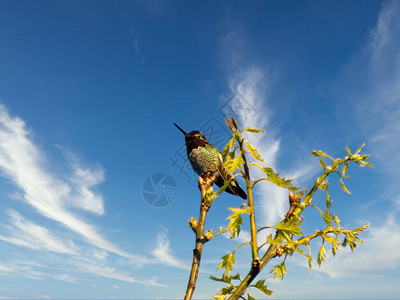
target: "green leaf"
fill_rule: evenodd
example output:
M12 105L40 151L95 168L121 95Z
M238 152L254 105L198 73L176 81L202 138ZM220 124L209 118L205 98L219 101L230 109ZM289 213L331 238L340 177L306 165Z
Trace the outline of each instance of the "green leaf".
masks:
M265 161L261 158L260 154L256 148L252 145L245 139L247 147L247 148L252 156L257 160L261 161L261 162Z
M232 150L235 144L235 136L232 136L229 140L225 147L224 146L223 152L223 156L225 160L226 155Z
M236 129L237 130L238 129L238 125L233 115L232 114L231 120L232 118L232 122L234 126Z
M272 245L276 245L277 246L281 244L282 240L282 238L279 238L279 235L278 238L273 238L272 234L270 234L267 238L267 243Z
M302 234L300 226L302 222L300 219L295 218L291 218L291 219L281 221L276 227L271 227L276 229L281 233L285 233L288 235L292 235L296 236Z
M319 160L321 167L325 169L326 168L326 164L322 158Z
M333 215L333 217L332 217L334 222L335 222L338 228L340 228L340 220L338 216L337 215Z
M228 208L234 213L228 217L228 220L230 220L230 222L227 226L225 230L226 231L230 230L231 232L231 239L235 238L235 237L239 236L241 230L240 226L244 224L241 215L246 213L250 214L252 210L251 207L248 207L244 209L238 208Z
M322 217L325 222L327 226L328 227L332 226L333 222L332 219L333 221L333 217L330 212L329 214L329 210L327 207L322 215Z
M332 199L329 194L328 191L328 189L326 189L326 208L329 209L332 207Z
M252 297L248 292L247 295L248 299L246 300L256 300L256 298Z
M225 295L229 295L234 289L234 286L230 285L229 286L225 286L227 287L221 289L221 293Z
M268 182L269 180L272 184L273 183L279 187L285 188L289 188L294 187L292 184L292 179L281 178L279 175L279 173L272 173L269 175Z
M345 163L342 168L341 173L342 176L346 178L348 178L351 176L346 175L347 170L348 172L349 165L346 163Z
M281 278L282 281L284 277L287 274L285 264L284 262L283 262L275 266L275 268L270 272L274 274L273 278L274 280L280 278Z
M319 189L326 191L328 189L329 185L330 184L326 181L328 180L324 180L321 184L320 182Z
M255 287L261 291L263 293L268 296L270 296L273 292L267 288L266 284L265 286L265 282L266 280L264 279L262 280L257 281L255 285L253 286Z
M317 261L318 265L320 265L325 261L326 255L326 251L324 247L324 245L322 242L321 246L318 256Z
M349 194L351 194L351 193L346 187L343 181L341 176L339 176L340 180L341 188L342 186L343 191Z
M309 269L311 272L312 268L312 259L313 261L311 254L311 250L309 246L307 244L308 252L308 263Z
M269 176L274 173L275 173L273 169L269 167L261 167L261 170L264 171L265 174Z
M353 231L358 233L362 232L368 228L370 224L368 223L358 228L353 230Z
M221 278L216 277L212 275L210 275L210 279L214 281L222 282L227 283L231 283L231 281L232 277L223 275Z
M361 152L361 151L365 145L365 144L364 142L356 152L354 155L356 155Z
M246 127L248 128L244 128L240 130L242 131L246 131L254 133L261 133L266 131L264 130L252 128Z
M226 299L228 295L224 294L221 293L223 292L219 292L217 295L213 296L214 299L219 300L224 300Z
M320 150L314 150L310 153L314 156L317 157L326 157L332 160L333 161L335 160L332 157L325 153Z
M225 268L224 273L225 278L228 274L229 273L231 277L233 269L233 265L235 264L235 260L234 253L228 253L228 254L222 257L221 256L222 262L217 266L217 270L224 268Z
M345 149L347 153L351 156L352 155L351 151L347 145L345 148Z
M228 174L232 174L242 165L240 164L244 164L244 161L242 157L239 152L238 156L232 159L227 159L225 163L224 161L224 165Z
M215 193L215 197L217 197L221 195L228 187L230 183L230 180L226 180L228 181L225 181L223 186Z
M332 255L335 256L337 252L337 250L341 249L340 248L338 242L334 242L332 245Z
M291 190L298 190L298 188L293 185L292 184L292 179L288 179L280 177L278 172L277 174L272 168L268 167L262 167L258 165L257 166L269 177L267 178L263 178L270 182L278 186L278 187L287 188Z

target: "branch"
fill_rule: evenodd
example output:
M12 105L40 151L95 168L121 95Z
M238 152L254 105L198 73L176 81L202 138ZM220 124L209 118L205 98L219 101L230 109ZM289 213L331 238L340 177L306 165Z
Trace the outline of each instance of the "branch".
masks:
M253 264L252 267L245 278L241 282L227 300L236 300L245 292L252 282L268 263L271 259L276 257L282 255L282 248L277 246L278 242L276 243L271 243L268 249L259 262L258 266ZM292 194L289 195L289 199L290 207L288 212L283 219L282 222L284 222L290 218L293 217L299 218L300 215L303 211L306 206L310 205L311 199L314 194L317 191L319 184L329 175L325 172L316 182L312 189L307 194L304 199L301 203L296 195ZM278 241L279 237L277 232L274 237L274 241Z
M206 216L211 206L213 199L213 191L212 187L215 177L214 177L207 173L200 175L198 180L200 192L201 192L201 202L199 220L197 223L195 220L191 219L190 224L192 228L196 235L196 239L195 248L193 251L193 258L192 265L186 292L184 300L191 300L195 289L196 283L198 277L201 257L204 244L211 238L208 234L204 234L204 231Z

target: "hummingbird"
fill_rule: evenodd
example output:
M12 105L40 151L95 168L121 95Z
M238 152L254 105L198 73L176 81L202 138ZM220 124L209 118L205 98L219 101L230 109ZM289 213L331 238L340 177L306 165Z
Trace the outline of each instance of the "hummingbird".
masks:
M188 159L193 169L199 176L204 173L208 172L213 176L215 176L215 183L218 187L222 187L225 181L230 180L233 175L228 173L225 169L221 152L207 140L205 136L200 132L196 130L187 133L181 128L177 124L173 123L185 136L185 140ZM229 186L224 190L228 193L239 196L244 199L247 199L247 195L240 186L235 178L230 181Z

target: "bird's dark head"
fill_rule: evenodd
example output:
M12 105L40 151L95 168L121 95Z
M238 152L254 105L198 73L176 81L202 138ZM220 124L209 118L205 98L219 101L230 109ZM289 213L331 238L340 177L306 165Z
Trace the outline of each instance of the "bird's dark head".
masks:
M189 149L194 149L200 146L204 146L209 143L204 135L200 132L196 130L187 133L176 124L174 123L175 126L185 135L185 139L186 145L189 152Z
M187 147L192 149L196 148L200 146L202 147L209 143L204 135L200 132L196 130L194 131L192 131L185 135L185 139Z

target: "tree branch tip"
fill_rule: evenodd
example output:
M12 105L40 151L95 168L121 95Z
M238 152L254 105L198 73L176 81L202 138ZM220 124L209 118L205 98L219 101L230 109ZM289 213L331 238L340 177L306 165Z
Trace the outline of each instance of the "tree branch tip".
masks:
M280 246L276 248L275 253L275 257L279 257L283 255L285 251L286 250L282 247Z
M189 221L189 226L193 231L195 233L197 232L198 222L196 219L197 218L192 217Z
M204 238L205 238L205 242L207 242L211 240L214 236L214 230L209 230L205 233Z

